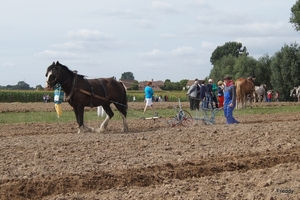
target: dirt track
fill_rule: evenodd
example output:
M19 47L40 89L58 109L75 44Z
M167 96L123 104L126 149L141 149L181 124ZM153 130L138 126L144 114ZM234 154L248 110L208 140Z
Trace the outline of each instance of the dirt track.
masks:
M275 114L271 115L261 114L236 118L242 123L235 125L224 125L224 117L216 117L217 124L212 126L206 126L199 123L191 127L178 127L170 128L163 119L154 122L150 120L129 120L130 133L126 134L121 133L121 122L111 120L108 132L104 134L91 133L87 134L77 134L77 126L75 122L65 124L59 123L33 123L10 125L0 125L0 169L1 173L0 184L0 199L300 199L300 127L299 123L300 113L289 114ZM46 109L53 112L53 105L46 106L42 104L17 104L11 108L15 112L27 112ZM10 112L7 107L0 104L1 112ZM144 104L130 104L130 108L137 105L136 109L142 108ZM99 122L88 122L94 127L99 126ZM160 104L160 106L171 106L168 104Z

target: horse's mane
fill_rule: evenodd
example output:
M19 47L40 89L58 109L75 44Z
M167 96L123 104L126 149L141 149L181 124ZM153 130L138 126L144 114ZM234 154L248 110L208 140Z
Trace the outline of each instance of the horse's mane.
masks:
M72 73L76 73L77 75L78 76L82 78L83 78L87 77L85 75L77 74L77 70L71 71L73 70L71 70L66 66L62 64L57 61L55 65L58 66L59 66L63 69Z

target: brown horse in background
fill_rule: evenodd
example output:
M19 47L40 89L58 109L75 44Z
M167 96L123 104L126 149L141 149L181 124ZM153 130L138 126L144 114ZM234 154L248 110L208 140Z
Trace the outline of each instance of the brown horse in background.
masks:
M102 106L105 111L107 115L105 120L102 123L99 129L96 129L97 132L104 132L107 128L109 120L114 116L114 114L110 106L111 103L113 103L121 114L123 121L123 127L122 132L128 132L128 126L126 121L127 109L127 99L126 90L123 84L117 81L113 78L107 78L87 79L82 75L77 74L77 71L71 71L65 66L61 64L57 61L56 63L54 62L47 68L46 75L47 78L46 83L46 88L52 88L59 83L66 95L66 99L73 108L79 128L78 133L85 132L85 131L90 132L94 131L94 129L90 127L84 125L84 107L89 106L89 107Z
M240 102L242 104L242 108L246 108L247 96L248 94L250 97L250 106L252 109L252 104L254 96L255 88L255 83L254 85L255 78L251 77L247 77L249 78L240 78L235 81L236 90L237 96L237 100L236 107L237 109Z

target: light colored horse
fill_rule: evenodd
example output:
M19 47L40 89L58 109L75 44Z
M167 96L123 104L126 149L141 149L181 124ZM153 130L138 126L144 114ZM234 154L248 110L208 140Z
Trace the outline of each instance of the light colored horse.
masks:
M266 100L266 85L264 84L259 85L261 86L255 86L255 101L260 102L262 102Z
M299 102L299 96L298 98L299 94L299 89L300 85L299 87L294 87L294 88L290 90L290 97L292 97L296 103L297 100L297 98Z

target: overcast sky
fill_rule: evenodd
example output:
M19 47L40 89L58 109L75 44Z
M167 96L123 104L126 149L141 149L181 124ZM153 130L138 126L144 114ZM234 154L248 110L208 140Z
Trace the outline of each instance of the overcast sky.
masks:
M85 75L89 78L110 77L114 76L119 80L123 72L132 72L137 81L170 79L173 83L185 79L204 78L208 76L212 67L210 63L210 56L217 46L222 46L227 42L236 41L241 42L247 49L250 55L257 59L266 54L273 56L284 44L299 43L299 34L289 22L291 13L290 8L295 4L297 0L253 0L249 1L233 0L222 1L218 0L163 0L159 1L139 0L87 0L42 0L10 0L1 2L0 11L0 39L1 43L0 48L1 53L0 62L0 86L15 85L20 81L24 81L32 87L40 84L44 87L46 68L54 61L58 61L81 74Z

